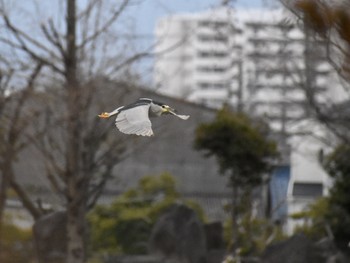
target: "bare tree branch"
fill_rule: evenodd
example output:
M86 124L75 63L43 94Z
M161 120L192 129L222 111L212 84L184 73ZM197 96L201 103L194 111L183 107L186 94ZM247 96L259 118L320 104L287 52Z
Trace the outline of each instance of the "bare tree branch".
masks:
M2 160L0 168L2 175L1 187L0 224L1 225L4 206L7 198L6 190L10 186L14 189L24 205L26 206L34 218L40 217L40 212L28 197L25 192L16 181L13 172L13 166L18 154L20 139L24 129L29 121L24 118L23 114L25 103L29 99L34 87L34 83L38 76L42 68L43 64L38 63L29 76L26 86L21 90L9 96L14 100L15 104L10 106L15 106L11 111L9 106L8 108L7 113L10 117L10 121L1 137L2 143L4 147L4 151L1 151L0 159ZM4 113L2 121L4 121L6 117ZM4 104L2 107L8 106Z
M185 37L172 45L164 49L157 52L153 52L154 48L160 43L157 43L147 48L145 51L134 54L136 55L131 56L125 60L108 70L108 75L112 75L122 69L143 58L151 57L156 55L159 56L166 54L178 48L182 45L183 45L186 40L187 42L187 37Z
M92 12L96 6L97 4L101 4L103 2L100 0L90 0L85 9L81 11L81 12L77 14L77 20L78 20L90 17Z
M47 59L38 54L27 47L26 43L24 42L22 38L15 34L15 36L19 42L19 43L14 42L6 38L0 37L0 42L1 42L19 50L21 50L28 54L31 58L44 64L48 66L58 73L63 74L64 72L58 67Z
M30 213L34 219L38 219L41 215L42 217L42 213L34 204L34 203L27 194L24 190L18 183L15 178L15 176L13 173L12 176L10 178L10 184L20 199L23 205Z
M88 70L88 75L92 74L94 65L95 65L96 60L94 52L88 52L85 47L80 49L81 55L81 57L87 56ZM93 23L93 32L96 32L100 26L100 19L99 19L102 15L102 1L96 1L96 7L95 5L96 11L95 20ZM83 22L82 31L82 39L87 39L87 37L91 29L89 25L89 21L90 13L92 12L89 11L84 18L82 24ZM96 50L97 46L97 42L98 38L95 38L95 39L91 41L90 48L90 50Z
M47 170L46 171L47 177L49 181L50 182L52 187L58 196L64 197L65 196L65 192L63 187L61 185L57 179L57 177L53 174L57 174L57 171L51 171L49 167L46 167Z
M115 22L124 11L127 7L130 0L123 0L123 1L120 5L117 10L113 12L113 13L107 21L98 29L94 31L92 35L88 36L84 39L82 41L77 47L78 49L85 48L86 45L97 38L103 33L105 33L107 29L109 29L111 25Z
M57 48L63 59L64 58L66 57L66 53L64 49L62 42L61 44L61 39L59 34L51 18L48 23L49 23L49 28L47 28L47 26L43 24L41 26L42 31L49 42L52 43L53 46Z
M6 14L2 13L2 17L8 29L13 33L16 38L21 44L22 47L28 52L32 54L36 54L33 50L29 49L25 42L26 41L31 44L35 46L37 48L48 53L51 57L57 60L60 60L60 57L59 57L53 52L43 44L39 42L12 24L9 18Z

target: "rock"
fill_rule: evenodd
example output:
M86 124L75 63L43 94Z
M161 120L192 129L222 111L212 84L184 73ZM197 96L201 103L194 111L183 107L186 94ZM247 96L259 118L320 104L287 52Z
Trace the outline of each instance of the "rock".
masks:
M162 262L167 263L206 263L206 244L204 227L193 210L183 205L173 205L164 215L159 218L154 227L151 234L149 247L150 253L162 258Z
M204 228L205 230L207 246L207 250L209 251L212 250L220 250L225 248L223 236L223 227L221 222L212 222L214 223L205 224Z
M340 252L333 241L328 238L324 238L314 244L315 249L320 256L321 256L325 263L345 263L350 262L350 259L345 256L346 255L341 252Z
M284 241L279 242L268 247L264 253L261 259L261 263L279 263L283 261L285 263L343 263L350 262L348 258L347 260L344 255L337 250L333 242L329 239L325 239L315 243L304 235L302 234L297 234L288 239Z
M312 243L305 235L296 235L289 239L272 245L267 248L262 258L262 263L280 263L283 258L284 263L300 263L307 262L312 263L312 261L304 261L309 259L309 252L311 251ZM320 261L317 262L320 263Z
M65 212L61 211L62 212L55 212L44 216L35 222L33 227L33 231L39 262L42 263L61 263L65 262L66 243L67 239L65 230L67 217Z

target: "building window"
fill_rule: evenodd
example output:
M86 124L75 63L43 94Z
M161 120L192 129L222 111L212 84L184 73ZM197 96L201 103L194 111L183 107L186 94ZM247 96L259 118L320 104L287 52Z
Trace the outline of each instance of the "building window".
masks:
M323 195L323 184L321 183L294 183L293 188L293 193L292 191L293 196L298 197L319 197Z
M201 34L197 36L198 40L202 41L203 42L225 42L225 44L228 40L228 37L224 35L216 34L215 35L211 34Z
M226 71L227 69L226 67L222 67L208 66L199 66L198 68L197 66L197 71L201 72L212 73L222 73Z
M203 21L199 21L198 24L200 27L204 27L219 28L224 27L228 25L228 23L224 21L219 21L205 20L201 20Z
M198 87L203 90L208 89L210 89L211 85L210 83L198 83Z
M221 58L229 56L227 52L211 51L199 51L198 54L199 57L206 58L210 57Z
M227 86L223 83L216 83L200 82L202 83L198 83L198 87L203 90L212 89L223 89Z

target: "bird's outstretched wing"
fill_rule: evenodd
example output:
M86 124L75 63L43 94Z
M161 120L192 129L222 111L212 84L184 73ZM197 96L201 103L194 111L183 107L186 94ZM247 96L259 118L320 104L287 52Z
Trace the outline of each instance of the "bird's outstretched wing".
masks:
M120 109L120 113L118 114L115 122L116 126L122 133L129 134L134 134L144 136L152 136L153 134L152 125L149 119L149 112L150 104L142 104L131 108L128 107Z

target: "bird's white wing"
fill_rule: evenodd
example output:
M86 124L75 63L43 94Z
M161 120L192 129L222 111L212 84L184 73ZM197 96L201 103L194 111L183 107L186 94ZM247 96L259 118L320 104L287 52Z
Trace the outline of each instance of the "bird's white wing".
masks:
M122 108L121 111L117 116L116 121L116 125L119 130L123 133L128 134L134 134L144 136L152 136L153 132L151 127L151 123L149 119L149 112L150 104L140 105L130 108L123 110Z

